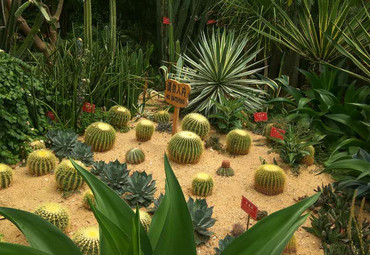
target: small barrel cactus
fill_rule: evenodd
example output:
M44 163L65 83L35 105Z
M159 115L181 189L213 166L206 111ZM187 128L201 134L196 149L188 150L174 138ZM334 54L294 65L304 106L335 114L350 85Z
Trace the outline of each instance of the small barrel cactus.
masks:
M9 186L13 179L13 172L10 166L9 166L5 164L0 163L0 177L1 181L0 185L0 189L4 189L8 187L10 187Z
M69 159L64 159L58 166L55 172L55 176L58 187L62 189L64 191L73 191L83 186L84 182L83 178L82 178L74 167ZM80 166L85 167L82 162L78 161L74 161Z
M46 147L45 143L41 140L38 140L31 142L30 145L33 150L45 149Z
M110 120L110 124L118 128L122 128L127 126L127 124L131 118L131 114L129 110L126 108L122 106L118 105L111 107L109 111Z
M78 246L81 251L82 255L99 255L100 253L100 244L99 227L95 226L96 227L88 227L80 229L73 235L72 239L77 246Z
M191 113L187 115L186 115L181 122L182 130L194 132L196 134L203 140L205 139L208 134L210 130L210 124L206 117L200 114L196 113Z
M151 223L152 220L150 215L145 211L143 210L139 210L139 212L140 222L143 227L147 232L149 231L149 227ZM136 213L136 209L133 209L135 213Z
M161 111L159 111L154 114L154 121L157 123L165 124L169 123L170 119L170 116L168 112L163 110Z
M214 183L213 179L212 178L209 174L205 173L200 173L196 174L192 181L192 188L193 192L195 195L205 197L211 194L213 189Z
M149 141L154 133L155 127L152 121L144 119L145 120L141 120L136 126L136 137L138 141L142 142Z
M221 167L219 168L218 169L216 172L217 175L229 177L229 176L233 176L234 175L234 171L233 170L230 166L230 161L228 160L223 160L222 163Z
M235 129L235 130L230 131L227 136L227 143L226 148L229 153L233 155L244 155L248 154L249 151L251 146L251 139L247 131L239 129Z
M110 125L106 123L102 122L95 122L87 127L85 131L85 143L91 146L92 150L95 151L101 152L110 150L113 146L115 142L116 136L116 132L114 128Z
M285 187L286 177L285 173L284 172L279 166L272 164L265 164L260 166L259 166L255 173L254 180L254 186L257 191L266 195L276 195L282 193Z
M89 199L93 206L94 205L95 207L96 203L95 198L93 193L89 188L88 191L87 189L83 195L83 205L86 209L91 210L90 204L89 203Z
M53 152L49 150L45 149L39 149L41 150L36 150L31 153L28 157L27 162L27 167L30 174L37 176L45 175L45 174L49 173L54 170L57 164L57 159Z
M67 209L60 205L61 204L50 202L52 203L47 203L42 205L36 209L35 214L38 215L44 219L48 221L64 232L67 228L69 225L70 218Z
M145 154L144 153L141 149L137 148L130 148L132 149L128 150L125 157L126 157L126 163L133 164L139 164L143 162L144 162L145 158Z
M291 239L290 239L282 253L283 255L286 254L296 254L297 252L297 243L295 235L293 235Z
M204 149L203 143L200 137L193 132L185 131L181 131L173 136L169 142L167 148L169 156L172 160L178 163L183 164L192 164L198 162Z
M304 149L308 151L310 155L305 155L301 161L302 164L307 164L305 165L309 166L313 165L314 161L315 150L313 146L311 145L305 148Z

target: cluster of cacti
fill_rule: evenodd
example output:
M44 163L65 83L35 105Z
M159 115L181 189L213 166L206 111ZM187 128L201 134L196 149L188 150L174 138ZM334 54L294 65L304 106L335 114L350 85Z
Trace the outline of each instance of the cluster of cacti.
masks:
M58 187L64 191L73 191L83 186L84 182L83 178L82 178L74 167L69 159L65 159L60 163L56 169L55 174L55 176ZM82 162L78 161L74 161L80 166L85 167Z
M282 193L285 187L286 177L285 173L284 172L279 166L272 164L265 164L260 166L259 166L255 173L254 180L254 186L257 191L266 195L276 195Z
M297 243L295 235L293 235L291 239L289 241L284 249L283 253L281 254L296 254L297 252Z
M127 124L131 118L131 114L129 110L126 108L122 106L118 105L111 107L109 111L110 120L110 124L118 128L126 127L127 125Z
M313 165L314 161L315 150L313 146L311 145L303 149L309 152L309 155L305 155L301 161L302 164L305 164L309 166Z
M35 214L39 215L39 216L48 221L54 225L62 231L65 231L69 225L70 218L67 209L60 205L61 204L50 202L52 203L47 203L42 205L35 210Z
M145 154L144 153L141 149L137 148L131 148L131 149L127 151L125 158L126 158L126 163L133 164L140 164L140 163L144 162L145 158Z
M149 227L150 225L152 220L150 215L145 211L140 209L139 212L139 216L141 225L142 225L145 230L146 231L148 232L149 231ZM136 213L136 209L134 209L135 214Z
M218 169L216 172L217 175L229 177L229 176L233 176L234 175L234 171L230 166L230 161L228 160L223 160L222 163L221 167L219 168Z
M100 122L95 122L87 127L85 131L85 143L91 146L93 151L97 151L101 152L109 150L112 148L115 142L116 136L116 132L114 128L110 125L106 123Z
M89 188L88 191L87 189L83 195L83 205L86 209L91 210L91 208L89 202L90 201L94 207L96 204L95 198L93 193Z
M54 170L57 164L57 159L53 152L49 150L45 149L39 149L41 150L36 150L31 153L30 154L27 159L27 167L30 174L37 176L45 175L45 174L49 173Z
M45 143L41 140L38 140L31 142L30 145L33 150L45 149L46 148Z
M141 120L136 126L136 137L138 141L142 142L149 141L154 133L155 127L152 121L148 120L144 119L146 120Z
M99 227L95 226L97 227L88 227L80 229L73 235L72 239L77 246L78 246L80 250L83 255L99 255L100 253L100 244Z
M4 189L8 187L10 187L9 186L13 179L13 174L12 170L8 165L0 163L0 189Z
M199 136L202 140L205 139L208 134L210 130L210 124L206 117L200 114L196 113L190 113L184 117L181 123L182 129L182 130L186 131L190 131L193 132Z
M244 155L248 154L249 151L251 146L251 139L247 131L239 129L235 129L235 130L230 131L227 136L226 148L229 153L233 155Z
M192 181L192 188L193 192L195 195L205 197L211 194L213 189L214 183L213 179L212 178L209 174L205 173L199 173L195 175Z
M160 111L159 111L154 114L154 121L157 123L165 124L169 123L170 119L170 116L168 112L164 110Z
M183 164L192 164L198 162L204 149L203 143L200 137L193 132L185 131L181 131L173 136L169 142L167 147L169 156L172 160L178 163Z

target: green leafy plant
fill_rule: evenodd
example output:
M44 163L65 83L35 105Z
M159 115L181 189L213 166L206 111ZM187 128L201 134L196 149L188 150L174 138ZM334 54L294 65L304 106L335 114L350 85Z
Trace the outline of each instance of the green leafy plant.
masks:
M125 194L124 199L133 207L137 206L142 207L147 207L154 202L154 196L156 189L156 181L152 179L152 174L148 174L144 171L142 172L134 172L130 177L126 186L125 191L128 194Z

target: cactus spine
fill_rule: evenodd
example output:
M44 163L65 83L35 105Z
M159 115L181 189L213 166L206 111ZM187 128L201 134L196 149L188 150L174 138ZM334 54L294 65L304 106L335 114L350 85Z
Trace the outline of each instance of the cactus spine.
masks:
M47 174L54 170L57 164L57 159L53 152L49 150L45 149L41 149L35 151L31 153L30 154L27 160L27 166L28 170L32 175L39 176Z
M187 131L183 131L174 135L169 142L167 147L170 159L174 161L181 164L192 164L198 162L204 149L203 143L200 137L194 133Z
M249 151L251 146L251 139L247 131L239 129L235 129L235 130L230 131L227 136L227 143L226 148L229 153L233 155L244 155L248 154Z
M229 176L233 176L234 175L234 171L230 166L230 161L226 160L223 160L222 162L222 166L219 168L218 169L216 172L217 175L229 177Z
M30 145L31 146L33 150L46 149L45 143L41 140L38 140L31 142Z
M139 216L141 225L142 225L146 232L150 231L149 230L150 225L152 220L150 215L145 211L143 210L139 210ZM136 209L133 209L135 213L136 213Z
M313 146L311 145L305 148L304 149L308 151L310 155L308 155L304 156L302 160L301 161L302 164L307 164L305 165L309 166L313 165L314 161L315 150Z
M286 177L285 173L284 172L280 167L273 164L265 164L260 166L259 166L255 173L254 180L254 186L257 191L266 195L276 195L282 193L285 187Z
M208 134L210 130L210 124L206 117L200 114L196 113L191 113L187 115L186 115L182 121L181 126L182 124L182 130L194 132L195 134L199 135L202 140L204 140Z
M66 209L62 206L56 203L47 203L42 205L36 209L35 214L39 215L39 216L48 221L64 232L67 228L69 225L69 215Z
M136 137L138 141L142 142L149 141L154 133L155 127L152 121L148 120L141 120L136 126Z
M159 111L154 114L154 121L157 123L161 123L165 124L169 123L170 119L170 116L168 112L164 110L163 111Z
M55 176L58 187L62 189L64 191L73 191L83 186L84 182L83 178L79 175L77 171L74 167L69 159L64 159L58 166L55 172ZM82 162L78 161L74 161L80 166L85 167Z
M72 239L75 243L80 249L83 255L99 255L100 253L99 248L100 250L100 246L99 241L100 241L99 232L99 227L95 226L97 227L89 227L83 228L79 230L74 234Z
M101 152L110 150L113 146L116 138L116 132L112 126L106 123L100 122L95 122L87 127L85 131L85 143L91 146L93 151L96 151Z
M89 199L90 201L94 207L96 204L95 198L91 190L89 188L88 191L87 189L83 195L83 205L86 209L91 210L90 204L89 203Z
M131 149L127 151L126 156L126 163L133 164L139 164L143 162L144 162L145 158L145 154L144 153L141 149L137 148L131 148Z
M131 118L131 114L129 110L126 108L122 106L118 105L111 107L109 111L110 119L110 124L118 128L126 127L127 125L127 124Z
M1 181L0 185L0 189L4 189L8 187L10 187L9 186L13 179L13 174L12 169L8 165L0 163L0 181Z
M297 243L295 235L294 234L287 244L282 254L284 255L285 254L296 254L297 252Z
M205 197L211 194L213 189L214 183L213 179L212 178L209 174L205 173L197 173L193 179L192 184L192 188L193 192L195 195Z

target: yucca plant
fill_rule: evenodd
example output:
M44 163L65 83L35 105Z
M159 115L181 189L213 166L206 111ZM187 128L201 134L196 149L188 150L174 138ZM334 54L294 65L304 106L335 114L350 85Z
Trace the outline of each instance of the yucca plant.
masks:
M197 255L191 217L187 207L185 199L180 186L169 163L167 156L165 156L166 190L163 200L152 220L148 234L140 224L138 207L135 215L132 209L111 189L92 174L76 164L74 165L91 189L96 199L96 206L91 206L100 228L100 255L134 255L138 254L149 255L155 254L168 255ZM289 240L298 227L306 221L308 214L301 215L318 199L319 193L292 206L274 213L255 224L253 227L237 238L220 254L224 255L263 254L280 255ZM10 208L0 207L0 214L15 224L27 238L29 246L7 243L0 243L0 254L59 255L83 255L72 240L50 223L29 212Z
M259 87L263 82L254 76L264 68L259 65L261 61L254 62L259 50L254 50L253 46L249 45L246 38L235 36L235 32L229 32L217 30L212 32L210 38L203 33L194 53L190 55L185 54L183 57L187 66L182 68L178 65L174 66L175 69L181 69L185 81L189 83L192 87L190 98L190 103L186 109L188 111L203 113L205 116L218 112L212 101L213 100L220 103L221 97L234 98L243 98L244 107L247 112L253 112L260 108L265 101L267 93Z

